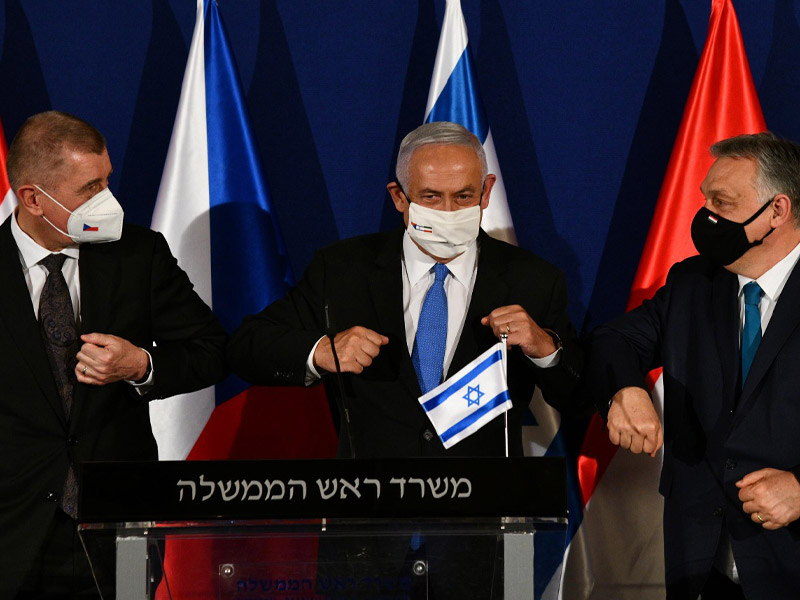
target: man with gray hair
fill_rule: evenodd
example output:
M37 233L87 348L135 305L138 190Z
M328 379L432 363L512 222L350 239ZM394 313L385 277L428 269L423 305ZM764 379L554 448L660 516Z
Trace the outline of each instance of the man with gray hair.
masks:
M258 314L245 319L229 344L229 360L236 373L251 383L263 385L308 385L323 379L327 386L338 369L342 373L343 397L340 406L339 456L366 458L437 456L503 456L505 452L504 418L500 416L446 450L417 399L495 344L501 334L508 334L508 384L513 407L508 413L509 454L522 456L521 422L535 385L539 384L548 403L564 407L579 378L583 356L566 313L567 297L564 276L558 269L528 252L489 237L479 227L497 177L488 173L483 149L477 138L458 124L437 121L417 128L403 139L397 161L397 180L387 186L396 209L402 214L405 228L342 241L318 251L297 287ZM366 555L391 565L382 575L397 576L424 551L429 562L432 587L437 598L487 598L492 581L484 567L498 560L494 540L463 538L457 545L436 539L424 544L402 539L322 544L320 554L344 557L356 570ZM362 572L356 581L377 576L372 572Z
M607 417L610 441L635 453L655 455L664 444L664 460L659 491L664 495L664 529L667 599L712 598L766 600L796 598L800 584L800 378L800 269L796 268L800 250L800 145L764 133L724 139L710 148L715 160L700 188L706 200L692 222L691 236L700 254L673 266L663 287L641 307L594 331L585 381L601 413ZM646 388L645 374L656 367L664 367L664 432Z
M564 274L547 262L519 248L494 240L480 230L481 215L488 205L495 176L487 173L486 158L479 140L459 124L438 121L420 126L403 139L397 161L397 180L387 186L396 209L403 215L404 229L345 240L318 251L299 284L285 297L244 321L229 343L229 358L235 372L251 383L262 385L308 385L337 372L337 357L348 401L339 440L339 455L360 457L471 456L504 456L504 420L500 416L446 451L417 399L493 345L501 334L509 334L509 389L514 406L509 415L510 455L522 455L521 421L535 385L539 384L546 400L555 406L565 406L581 371L583 351L575 344L575 332L566 314L567 298ZM337 356L325 336L332 334ZM345 435L344 426L349 420L351 435Z

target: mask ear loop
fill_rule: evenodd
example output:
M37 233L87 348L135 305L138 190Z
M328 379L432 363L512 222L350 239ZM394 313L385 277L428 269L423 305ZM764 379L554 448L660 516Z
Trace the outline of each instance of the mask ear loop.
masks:
M37 189L51 200L65 211L72 215L74 213L65 207L58 201L48 193L39 186L35 184L33 184ZM56 226L42 213L42 217L52 228L58 232L76 242L76 237L62 230Z
M744 227L751 223L757 218L769 207L773 204L775 198L774 196L771 200L766 203L753 215L744 222L742 223L742 227ZM775 231L775 227L770 227L770 231L765 234L761 239L754 241L750 243L749 248L752 248L761 245L765 239Z
M33 184L34 188L35 187L46 196L65 211L71 215L74 213L68 209L62 204L48 193L39 186L37 184Z

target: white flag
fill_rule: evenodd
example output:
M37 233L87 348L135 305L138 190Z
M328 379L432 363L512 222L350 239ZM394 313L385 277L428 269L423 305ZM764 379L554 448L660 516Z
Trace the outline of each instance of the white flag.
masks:
M503 357L503 343L499 342L493 346L444 382L418 399L437 432L445 448L449 448L478 430L490 421L509 410L512 404L509 394Z

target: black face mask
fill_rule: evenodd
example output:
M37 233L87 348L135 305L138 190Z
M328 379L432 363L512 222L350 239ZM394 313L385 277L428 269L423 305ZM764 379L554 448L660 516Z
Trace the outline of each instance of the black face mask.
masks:
M745 230L745 226L751 223L767 209L773 203L771 201L766 203L753 215L743 223L734 222L717 215L703 206L694 217L691 227L691 237L696 248L701 255L720 265L729 265L738 259L751 248L759 245L774 231L774 227L759 240L749 242Z

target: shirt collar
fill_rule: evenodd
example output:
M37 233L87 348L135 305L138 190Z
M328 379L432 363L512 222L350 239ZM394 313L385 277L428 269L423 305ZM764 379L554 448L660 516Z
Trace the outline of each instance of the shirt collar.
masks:
M403 237L403 255L409 283L413 287L421 278L426 276L436 262L433 258L426 254L415 244L406 230ZM453 277L463 285L468 286L471 280L475 266L477 254L477 240L474 240L463 253L447 263L448 269Z
M11 225L12 235L19 251L25 269L29 269L37 264L43 259L53 252L43 247L36 242L26 233L21 229L18 223L16 210L13 212ZM61 253L77 260L79 257L79 247L73 246L62 249Z
M800 243L793 250L766 272L759 277L756 281L763 291L765 297L769 298L773 302L777 300L784 287L800 256ZM745 284L755 280L738 274L739 290L740 295Z

